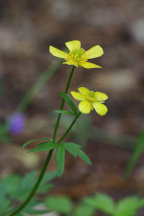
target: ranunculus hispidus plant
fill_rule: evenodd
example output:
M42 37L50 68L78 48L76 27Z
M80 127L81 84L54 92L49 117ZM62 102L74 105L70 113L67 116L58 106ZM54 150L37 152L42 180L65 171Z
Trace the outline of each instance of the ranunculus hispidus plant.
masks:
M60 50L52 46L50 46L49 50L51 54L57 57L65 59L64 64L72 65L72 69L67 82L64 92L58 92L62 96L62 100L60 108L61 109L56 111L58 114L56 123L54 129L53 136L50 140L49 138L31 140L27 142L23 145L23 148L29 144L38 140L42 141L34 148L29 151L32 152L48 151L48 155L42 169L40 174L34 186L31 190L29 195L23 203L16 209L9 214L9 216L13 216L18 214L22 209L26 207L36 192L43 178L52 155L55 148L55 156L57 167L58 175L60 178L64 171L65 155L67 151L75 157L79 157L87 163L91 165L91 162L87 155L85 154L81 148L81 146L72 142L62 142L69 133L71 129L82 113L88 115L93 108L98 114L102 116L107 113L107 107L102 103L109 98L107 95L98 91L94 92L89 90L85 87L78 88L79 92L71 91L72 96L77 100L82 101L79 103L78 110L77 108L71 99L67 94L69 89L72 78L74 72L76 67L83 67L87 69L96 68L101 68L101 66L88 62L88 60L102 56L104 52L101 46L97 45L93 47L86 51L81 47L81 42L77 40L73 40L65 43L68 49L68 53ZM56 138L57 132L62 114L71 114L75 117L72 122L68 128L58 141ZM67 103L71 110L71 111L67 110L63 110L65 102Z

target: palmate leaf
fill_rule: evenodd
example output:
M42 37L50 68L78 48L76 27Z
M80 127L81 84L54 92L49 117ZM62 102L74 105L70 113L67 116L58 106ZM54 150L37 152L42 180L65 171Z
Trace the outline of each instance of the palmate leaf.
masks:
M1 180L1 183L4 182L6 186L6 193L11 196L12 195L13 195L15 191L16 191L19 184L21 180L20 176L16 175L12 174L14 175L9 175L5 177ZM0 187L0 194L2 194L2 190Z
M95 197L96 208L104 212L109 214L113 214L115 211L115 204L112 198L109 196L105 194L103 194L97 193Z
M71 154L75 157L79 156L82 160L91 165L92 163L88 157L82 150L80 145L73 143L63 143L65 149Z
M36 139L30 140L23 144L22 148L24 149L26 146L34 142L44 140L50 140L47 138L40 138Z
M17 186L17 189L14 194L14 191L12 196L14 198L12 199L20 200L22 201L28 194L36 182L37 178L36 179L37 171L36 169L35 171L33 171L25 175L21 181ZM42 181L41 182L38 188L37 193L38 194L40 194L52 188L53 185L50 183L49 182L54 179L57 175L57 171L54 171L46 173L45 174Z
M77 109L70 97L65 93L61 92L58 93L64 98L64 99L72 110L75 116L77 116Z
M76 209L74 213L75 216L93 216L95 211L95 209L93 207L82 204L80 204Z
M20 183L17 190L14 194L15 195L13 195L15 199L19 199L21 195L22 195L27 192L30 191L30 190L33 186L35 182L35 178L37 173L37 171L35 170L31 172L27 174L26 174Z
M50 209L59 213L68 215L68 213L69 215L72 209L72 202L70 198L65 196L52 196L47 198L46 198L45 202L46 208L47 206L49 210Z
M48 151L53 149L57 146L56 145L54 142L50 141L51 142L45 142L39 143L37 147L34 148L29 151L30 153L33 152Z
M63 144L59 144L56 150L55 158L56 160L57 167L58 173L58 177L61 177L63 173L64 169L65 157L65 149Z
M135 196L136 197L128 197L121 200L117 205L117 206L114 216L128 216L135 215L136 211L144 205L144 199L141 199Z
M83 161L84 161L90 165L93 163L91 161L86 154L80 149L79 148L78 155Z
M49 183L48 185L48 182L54 180L52 179L56 178L57 174L57 171L54 171L46 173L45 174L37 190L37 192L38 194L46 192L50 190L53 186L53 184Z
M80 145L70 142L66 142L68 143L63 143L64 146L67 151L75 157L79 156L78 155L79 149L82 147Z
M95 209L95 210L99 210L103 212L107 213L111 215L114 215L116 208L115 209L115 204L112 198L109 196L105 194L99 193L98 193L93 197L89 197L84 199L84 201L83 201L86 206L89 206Z

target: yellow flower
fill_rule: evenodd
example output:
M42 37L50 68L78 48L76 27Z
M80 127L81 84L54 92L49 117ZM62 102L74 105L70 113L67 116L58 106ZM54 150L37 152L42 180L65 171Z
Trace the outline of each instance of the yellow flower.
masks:
M106 114L108 110L106 106L103 104L106 99L107 101L108 97L105 93L91 91L88 89L84 87L80 87L79 89L78 87L79 92L71 91L71 93L75 100L81 101L78 106L81 113L88 114L89 114L92 109L94 108L97 113L102 116Z
M52 46L49 47L49 50L51 54L57 57L65 59L65 61L63 64L73 65L77 67L83 67L88 69L93 68L100 68L102 67L95 64L88 62L88 59L91 59L96 58L102 56L104 52L101 46L97 45L93 47L86 51L82 48L81 47L81 42L78 40L74 40L72 41L66 42L65 44L69 50L69 53L67 53L56 48Z

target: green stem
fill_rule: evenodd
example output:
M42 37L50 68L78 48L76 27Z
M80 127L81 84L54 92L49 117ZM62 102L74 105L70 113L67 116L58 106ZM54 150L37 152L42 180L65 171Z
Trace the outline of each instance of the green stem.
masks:
M62 140L63 142L63 140L67 135L68 134L75 123L80 116L81 114L81 113L80 111L73 121L69 127L64 134L58 141L57 143L60 143Z
M8 216L13 216L20 212L30 201L36 192L38 187L40 184L42 180L45 173L47 167L51 158L53 151L52 149L50 152L49 150L49 152L43 167L39 176L36 183L32 189L29 195L25 201L13 212ZM53 139L55 142L56 135L60 120L61 116L61 114L59 114L57 120L54 130ZM74 73L75 66L73 66L72 70L70 75L66 86L65 93L67 93L69 88L73 73ZM63 98L60 109L63 110L64 104L65 102ZM71 128L70 128L66 135L65 136L67 135ZM71 127L72 127L74 123L73 123ZM22 107L23 109L23 106Z
M43 86L51 77L59 67L61 63L61 61L59 60L54 60L46 70L41 75L39 78L28 92L21 101L18 105L16 109L16 112L22 112L26 109L29 104L37 94Z
M58 115L56 124L53 135L53 141L55 142L56 135L59 124L61 117L62 114L60 112L59 115ZM72 77L74 72L75 66L73 66L71 72L71 73L68 80L65 90L66 95L67 94L70 84ZM63 110L64 105L65 101L63 98L60 108L60 110Z
M36 192L37 189L40 184L42 179L44 175L50 160L51 156L53 152L53 150L49 151L49 152L44 165L37 181L31 191L31 192L28 197L24 202L22 205L9 215L9 216L13 216L20 212L29 202L32 198Z

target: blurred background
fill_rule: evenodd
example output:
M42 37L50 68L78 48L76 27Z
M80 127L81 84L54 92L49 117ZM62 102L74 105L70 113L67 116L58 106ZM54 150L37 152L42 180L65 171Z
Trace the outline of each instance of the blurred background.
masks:
M104 92L110 96L107 104L109 111L107 115L103 117L98 116L93 110L90 116L83 116L81 121L76 125L71 134L67 140L72 140L84 146L87 153L93 163L91 167L85 164L80 159L75 160L69 155L66 156L66 169L64 175L61 180L56 180L56 188L52 190L54 194L66 194L75 199L86 196L98 191L108 193L117 199L129 195L136 193L143 193L144 187L144 159L141 157L131 175L127 181L123 180L122 175L130 157L140 131L144 128L144 39L144 3L140 0L88 0L40 0L42 1L28 0L23 1L1 0L0 3L0 117L1 121L0 164L0 177L7 174L18 173L22 175L33 169L42 167L46 154L44 153L34 154L28 154L26 150L21 150L22 144L31 139L38 138L51 137L56 117L52 110L58 109L61 99L57 91L63 91L71 68L68 66L58 64L56 72L48 79L46 78L36 95L24 109L17 109L18 106L26 94L47 68L55 59L49 52L49 45L52 45L60 49L64 49L66 41L75 40L81 40L82 46L86 50L95 45L101 45L104 49L104 55L100 58L94 60L94 63L102 65L103 69L94 69L86 70L83 68L78 68L75 73L70 89L76 91L79 86L85 86L92 90ZM22 120L21 131L8 128L8 135L5 128L10 127L10 123L13 113L18 110L20 115L18 122ZM65 116L62 121L58 136L60 136L71 120L69 116ZM52 170L56 167L53 159L48 170ZM29 148L34 147L33 143Z

